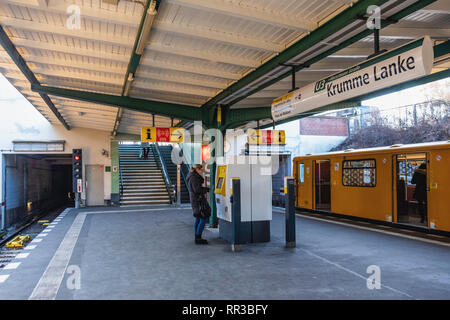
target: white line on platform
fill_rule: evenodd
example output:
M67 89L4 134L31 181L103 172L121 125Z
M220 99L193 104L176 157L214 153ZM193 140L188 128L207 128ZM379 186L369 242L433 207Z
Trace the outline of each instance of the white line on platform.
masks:
M16 262L14 263L10 263L4 266L4 270L16 269L21 263L22 262Z
M97 211L83 212L86 214L108 213L118 213L137 212L157 211L174 210L193 210L189 207L182 207L180 208L163 208L145 209L141 209L125 210L121 210L101 211Z
M45 229L52 229L56 226L49 226Z
M367 281L367 277L359 274L358 273L346 268L339 264L331 261L325 258L313 253L310 251L306 249L301 248L299 249L314 257L334 266L338 268L354 275L364 280L365 281ZM381 284L380 284L382 288L383 287L394 292L401 294L414 299L415 298L406 293L388 286Z
M4 283L6 281L9 276L10 275L0 275L0 283Z
M403 234L389 231L381 230L373 228L356 225L349 223L342 222L325 219L297 214L295 215L298 217L308 219L325 222L346 226L359 229L371 231L386 234L404 238L435 244L443 246L450 247L450 243L447 243L429 239L413 236ZM272 210L275 212L282 213L284 214L284 211L278 210ZM390 227L385 227L388 228Z
M38 237L43 237L47 236L47 233L40 233L40 234L36 236Z
M36 238L32 241L30 242L32 243L37 243L42 241L43 239Z
M32 250L36 248L38 246L34 245L29 245L25 247L24 250Z
M53 230L54 229L46 229L48 228L45 229L41 232L47 233Z
M21 253L19 254L14 258L19 259L23 259L28 257L30 253Z
M56 296L62 281L68 264L77 241L86 217L86 213L80 212L76 217L70 228L66 234L60 245L32 293L28 300L54 300Z

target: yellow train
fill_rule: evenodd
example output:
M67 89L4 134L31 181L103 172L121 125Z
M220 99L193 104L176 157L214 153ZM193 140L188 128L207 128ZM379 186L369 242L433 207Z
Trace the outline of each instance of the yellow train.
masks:
M426 229L440 231L446 234L450 231L450 141L404 145L355 150L351 149L343 151L323 154L302 156L294 158L294 169L296 200L296 208L322 211L372 220L408 225Z

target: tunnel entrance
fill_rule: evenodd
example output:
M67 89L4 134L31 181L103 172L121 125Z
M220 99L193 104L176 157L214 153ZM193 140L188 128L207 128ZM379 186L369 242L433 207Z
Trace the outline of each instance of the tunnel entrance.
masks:
M73 206L72 179L71 173L72 167L71 158L70 154L47 154L4 154L2 164L3 175L2 188L4 203L4 207L2 211L1 227L4 229L31 219L47 211L56 209L65 206Z

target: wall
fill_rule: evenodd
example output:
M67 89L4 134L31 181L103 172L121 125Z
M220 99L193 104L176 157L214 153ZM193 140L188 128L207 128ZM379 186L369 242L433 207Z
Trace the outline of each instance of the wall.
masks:
M87 164L111 166L111 161L110 157L102 155L102 149L106 150L110 153L110 132L79 128L72 128L69 132L61 125L52 125L26 100L16 91L6 88L7 92L7 99L2 100L0 104L2 111L0 119L0 154L14 154L12 140L30 140L34 141L57 140L66 140L65 151L59 153L70 154L74 148L83 148L83 165ZM105 171L104 176L104 196L105 200L109 200L111 196L111 173ZM4 201L2 189L4 184L0 185L1 202ZM2 169L0 176L1 182L4 174ZM85 200L85 194L83 191L81 199ZM2 161L3 157L0 157L0 167ZM6 93L2 92L1 96L4 97Z

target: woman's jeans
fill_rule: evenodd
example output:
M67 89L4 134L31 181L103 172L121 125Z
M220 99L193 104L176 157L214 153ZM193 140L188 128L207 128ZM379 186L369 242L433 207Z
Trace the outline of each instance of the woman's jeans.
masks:
M195 235L197 236L201 236L205 226L207 219L199 218L195 218L195 225L194 223Z

